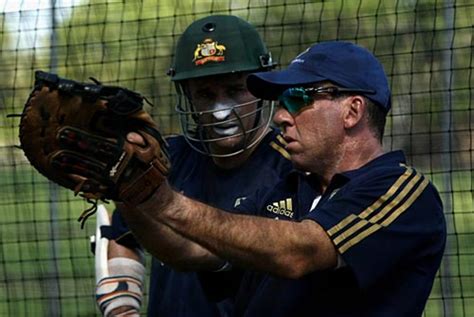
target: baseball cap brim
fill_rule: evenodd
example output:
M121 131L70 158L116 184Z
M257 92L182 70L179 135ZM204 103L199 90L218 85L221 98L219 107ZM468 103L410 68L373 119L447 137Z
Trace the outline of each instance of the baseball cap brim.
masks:
M299 70L291 69L281 70L283 71L261 72L250 74L247 79L247 86L249 91L256 97L267 100L277 100L280 95L288 88L300 86L304 86L321 81L326 80L326 78L315 74L311 74Z

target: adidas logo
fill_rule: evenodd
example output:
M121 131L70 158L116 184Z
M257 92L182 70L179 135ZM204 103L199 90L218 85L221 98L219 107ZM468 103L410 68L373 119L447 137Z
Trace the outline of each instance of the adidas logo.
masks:
M287 198L287 199L274 202L270 205L267 205L267 210L275 214L279 215L283 215L292 218L294 214L292 208L292 200L291 198Z
M246 199L248 197L240 197L236 199L234 203L234 208L238 206L242 203L242 201Z

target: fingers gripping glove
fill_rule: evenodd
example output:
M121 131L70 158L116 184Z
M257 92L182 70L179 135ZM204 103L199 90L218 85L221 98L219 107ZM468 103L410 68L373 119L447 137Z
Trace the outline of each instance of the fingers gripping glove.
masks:
M139 262L135 260L123 257L108 259L108 239L102 236L101 231L101 226L109 226L110 222L108 214L103 205L99 205L97 211L97 220L95 240L95 259L96 281L96 298L99 308L104 316L139 316L139 312L143 297L143 282L145 271L144 266Z
M143 97L136 93L123 88L98 84L85 84L61 78L54 74L37 71L35 75L35 86L25 105L20 122L20 142L25 155L37 170L51 180L62 186L73 190L89 200L111 199L135 205L147 199L165 179L170 168L170 164L166 150L166 145L150 115L143 110ZM126 134L133 131L140 134L146 142L144 146L127 142Z

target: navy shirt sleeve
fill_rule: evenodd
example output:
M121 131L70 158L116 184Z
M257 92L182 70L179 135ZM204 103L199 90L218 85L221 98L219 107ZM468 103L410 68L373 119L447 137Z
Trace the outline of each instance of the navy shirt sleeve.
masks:
M421 257L430 257L434 259L444 247L445 239L445 226L441 201L435 189L425 177L413 169L404 165L398 167L374 169L369 173L331 193L306 217L319 223L326 231L346 263L352 269L361 288L370 287L380 279L389 276L395 265L400 265L400 261L404 261L406 266L416 265ZM421 275L427 269L419 267Z
M112 216L111 236L107 238L114 240L119 244L126 247L133 249L142 247L139 244L125 222L118 209L115 209Z

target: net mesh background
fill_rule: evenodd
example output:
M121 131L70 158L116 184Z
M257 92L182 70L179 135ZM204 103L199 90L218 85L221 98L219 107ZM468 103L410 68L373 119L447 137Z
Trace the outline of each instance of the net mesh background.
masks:
M187 0L95 1L75 0L0 0L0 316L99 316L94 297L94 260L90 251L89 236L94 233L95 221L89 221L82 231L76 218L89 205L69 191L52 184L31 167L18 146L18 117L7 117L8 114L19 114L32 88L35 70L54 72L63 77L85 82L92 76L105 84L125 86L146 96L155 106L149 109L165 133L179 133L179 126L174 112L175 90L166 74L170 66L174 47L181 32L194 20L212 14L231 14L239 16L256 26L280 67L285 67L295 56L313 43L325 40L347 40L366 46L381 60L387 72L393 93L393 109L389 116L384 143L386 150L402 148L408 156L408 161L429 177L439 190L444 204L448 227L448 241L445 255L423 316L474 316L474 212L472 191L473 187L473 55L473 23L474 3L469 0L337 0L331 1L261 0L195 1ZM148 304L147 292L143 308Z

